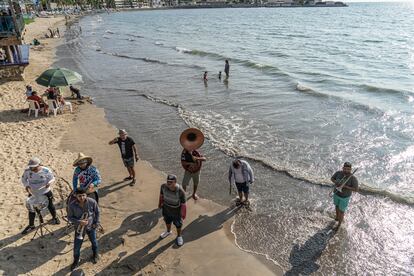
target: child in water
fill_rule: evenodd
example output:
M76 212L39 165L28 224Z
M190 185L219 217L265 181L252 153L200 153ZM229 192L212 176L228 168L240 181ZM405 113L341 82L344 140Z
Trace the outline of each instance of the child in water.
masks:
M208 80L207 73L209 72L205 71L203 77L203 79L206 83Z
M221 80L222 73L223 72L219 71L219 75L218 76L219 80Z

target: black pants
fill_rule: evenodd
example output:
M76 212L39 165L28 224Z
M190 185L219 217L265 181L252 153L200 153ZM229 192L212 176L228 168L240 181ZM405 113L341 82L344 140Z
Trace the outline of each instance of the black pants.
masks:
M44 194L48 199L48 209L53 218L56 218L56 211L55 207L53 203L53 193L50 191L45 194ZM36 213L34 212L30 212L29 210L29 225L34 226L34 224Z

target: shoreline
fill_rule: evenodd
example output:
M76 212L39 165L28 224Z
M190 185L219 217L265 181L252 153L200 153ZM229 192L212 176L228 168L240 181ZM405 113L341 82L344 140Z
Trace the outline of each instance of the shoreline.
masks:
M2 117L0 127L5 136L13 139L1 141L1 160L9 165L10 169L1 174L1 179L6 185L0 189L6 197L0 199L2 203L2 211L7 213L0 226L3 233L0 243L0 272L7 274L61 275L69 273L68 268L72 261L72 235L65 235L65 222L58 226L48 225L53 234L30 242L31 234L21 237L20 232L27 222L26 211L23 203L26 196L19 182L19 178L28 160L33 156L40 156L45 166L51 167L58 179L53 188L59 217L64 216L63 203L70 191L70 180L73 169L71 164L79 151L92 155L95 164L102 172L101 198L102 224L106 231L99 239L101 250L101 260L96 266L87 262L80 267L86 272L102 275L117 273L141 272L145 274L167 275L180 273L207 275L215 273L234 275L271 275L283 273L277 267L258 257L247 253L236 247L230 228L233 212L211 201L202 199L195 203L191 199L188 205L189 215L184 224L183 233L185 245L177 250L170 238L159 242L158 236L165 226L156 207L159 188L165 177L162 172L155 170L147 161L140 161L136 166L138 178L137 184L133 187L120 181L126 173L119 156L118 148L108 146L107 142L117 135L115 128L108 123L104 115L104 111L94 106L82 105L74 114L66 113L55 118L41 116L35 120L19 112L24 95L24 83L33 83L33 79L56 60L56 48L60 43L64 43L62 39L40 39L47 42L43 49L31 52L30 65L25 69L23 81L1 84L1 97L7 99L8 104L1 106ZM63 27L64 17L41 19L29 26L25 39L30 41L49 27ZM82 257L87 259L89 255L89 243L84 243ZM7 190L14 191L14 201L10 202Z

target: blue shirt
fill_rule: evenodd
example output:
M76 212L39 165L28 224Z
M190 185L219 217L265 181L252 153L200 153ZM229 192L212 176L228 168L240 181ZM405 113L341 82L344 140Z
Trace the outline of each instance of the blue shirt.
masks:
M84 190L87 190L90 184L93 184L96 188L101 182L101 177L99 172L97 168L93 166L88 166L85 170L81 170L81 168L80 167L76 167L73 177L73 190L76 191L78 187L78 181L79 183L79 187Z

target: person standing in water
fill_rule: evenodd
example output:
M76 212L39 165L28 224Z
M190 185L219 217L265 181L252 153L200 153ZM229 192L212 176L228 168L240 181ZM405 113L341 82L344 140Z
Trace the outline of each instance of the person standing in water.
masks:
M237 205L243 204L245 205L249 205L249 201L248 199L249 193L249 189L250 185L254 182L254 174L252 169L250 165L247 161L237 158L232 161L229 169L228 176L229 181L230 185L235 184L237 188L239 199ZM244 194L245 201L243 201L243 196Z
M230 77L229 76L229 72L230 68L229 61L227 60L225 60L225 66L224 71L226 75L226 78Z
M207 77L208 72L206 71L205 70L203 77L204 82L207 82L208 80L208 75Z
M352 166L350 162L345 162L343 166L342 171L338 171L331 177L331 181L335 184L336 188L333 197L333 199L336 211L336 215L335 220L339 222L335 229L338 229L341 225L343 221L345 212L348 206L352 193L353 192L358 192L359 188L358 187L358 181L356 177L352 173ZM344 185L341 190L338 188Z

